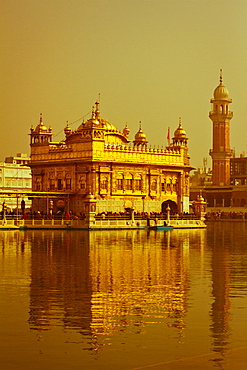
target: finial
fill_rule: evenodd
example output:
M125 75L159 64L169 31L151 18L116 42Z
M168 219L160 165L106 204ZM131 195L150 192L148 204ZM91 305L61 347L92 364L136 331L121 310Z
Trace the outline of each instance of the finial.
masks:
M167 138L168 146L170 146L170 137L171 139L170 132L170 127L168 127Z
M220 70L220 84L222 84L223 80L223 73L221 68Z
M182 124L181 123L182 119L183 118L179 117L179 125L181 128Z
M95 114L96 118L98 118L100 114L99 107L99 103L100 105L99 101L96 101L95 104L96 108L95 109Z
M95 119L95 115L94 106L92 106L92 119Z
M143 129L142 128L142 123L143 122L139 121L140 126L139 130Z
M42 124L42 113L40 113L40 124Z

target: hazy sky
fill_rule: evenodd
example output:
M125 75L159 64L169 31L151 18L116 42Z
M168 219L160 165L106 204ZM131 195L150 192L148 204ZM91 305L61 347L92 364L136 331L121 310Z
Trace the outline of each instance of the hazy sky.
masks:
M52 127L55 142L64 139L63 130L68 120L70 124L86 115L101 93L101 116L111 122L121 130L128 121L131 140L138 130L140 120L150 145L166 145L167 130L170 125L172 134L178 126L178 119L182 116L182 126L187 131L192 166L202 166L202 157L208 157L208 165L212 167L208 152L212 145L212 124L208 116L213 92L219 82L219 69L223 68L223 82L228 89L233 102L231 106L234 116L231 122L231 147L236 149L236 155L247 151L246 128L247 98L247 0L200 0L196 1L176 0L0 0L1 26L1 102L0 119L1 125L0 160L20 152L29 153L29 134L31 125L36 126L39 122L39 113L43 113L43 124ZM73 130L79 126L79 121L71 125Z

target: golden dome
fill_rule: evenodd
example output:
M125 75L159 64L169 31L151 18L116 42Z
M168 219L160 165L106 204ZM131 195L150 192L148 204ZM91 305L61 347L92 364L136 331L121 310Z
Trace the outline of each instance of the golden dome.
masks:
M174 139L187 139L187 135L185 131L182 127L181 123L179 123L179 125L175 132L174 133Z
M221 81L220 83L216 88L214 91L214 99L217 100L228 100L229 96L229 93L227 89L222 83Z
M222 68L220 71L220 83L216 88L214 91L214 99L217 100L228 100L229 98L229 93L227 89L223 84L222 81L223 81L222 72Z
M135 142L147 142L145 133L142 131L141 124L139 130L136 134L135 137Z
M42 119L42 112L40 115L40 122L36 127L35 131L40 133L43 132L47 132L47 127L43 124Z
M123 134L125 137L129 137L128 136L130 132L130 129L128 127L127 122L126 125L124 129L123 130Z
M104 119L101 118L99 119L100 121L103 125L106 130L111 131L116 131L117 129L113 124Z
M68 124L67 125L64 130L64 132L66 136L66 137L70 135L71 131L71 129Z

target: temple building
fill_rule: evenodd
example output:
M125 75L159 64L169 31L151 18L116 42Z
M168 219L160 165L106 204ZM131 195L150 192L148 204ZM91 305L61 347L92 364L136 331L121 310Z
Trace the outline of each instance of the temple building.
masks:
M173 212L189 212L189 176L191 169L188 148L188 137L180 122L171 141L168 129L168 145L162 143L164 147L157 148L148 146L148 141L141 124L132 141L129 137L130 131L127 125L122 130L118 130L114 125L100 116L99 102L95 102L90 119L82 123L74 131L67 125L64 130L65 138L60 142L54 142L52 138L52 129L45 126L41 114L39 124L30 130L31 159L30 164L32 175L32 190L37 191L51 193L57 192L55 199L49 198L49 202L43 197L33 199L33 210L48 211L48 203L52 205L52 212L63 211L72 211L76 213L82 213L87 212L88 201L94 199L94 212L124 212L126 208L133 208L137 212L158 212L165 211L168 204Z

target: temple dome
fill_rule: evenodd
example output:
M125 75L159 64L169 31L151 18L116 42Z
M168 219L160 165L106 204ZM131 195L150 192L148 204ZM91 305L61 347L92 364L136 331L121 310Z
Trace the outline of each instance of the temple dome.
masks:
M174 134L174 138L177 139L187 139L187 135L185 130L182 127L181 123L179 123L179 125L177 129L175 130Z
M101 118L99 119L101 123L102 123L104 128L109 131L116 131L117 129L113 124L108 121L104 119Z
M37 125L35 131L40 132L47 132L47 127L42 123L41 123Z
M143 132L141 127L140 127L138 132L136 133L135 137L135 141L138 142L145 142L147 141L146 136L147 135Z
M68 124L67 125L64 130L64 132L67 138L69 135L70 135L72 130L71 129Z
M214 91L214 99L217 100L228 100L229 96L229 93L227 89L222 83L221 81L220 83L216 88Z
M35 131L36 132L40 133L45 132L47 132L47 127L43 124L42 117L42 112L40 115L40 121L38 125L36 126Z

